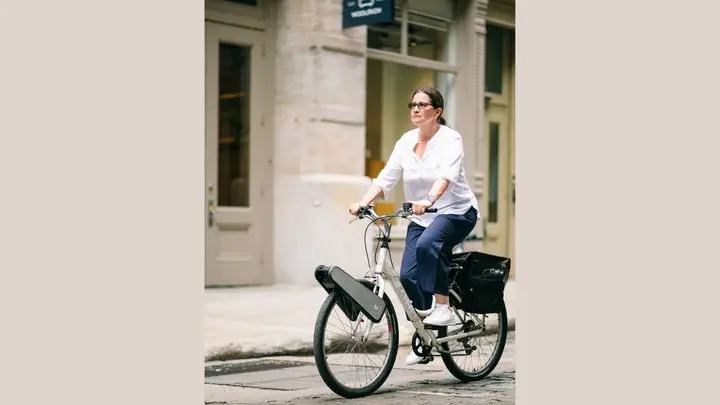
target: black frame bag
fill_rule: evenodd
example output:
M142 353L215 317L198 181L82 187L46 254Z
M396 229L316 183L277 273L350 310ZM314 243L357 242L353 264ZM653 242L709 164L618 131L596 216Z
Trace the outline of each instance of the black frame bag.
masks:
M462 302L458 303L452 293L450 298L455 307L465 312L479 314L500 313L504 305L504 289L508 281L511 267L511 259L482 252L472 251L452 254L451 259L452 265L448 274L451 288L459 295Z

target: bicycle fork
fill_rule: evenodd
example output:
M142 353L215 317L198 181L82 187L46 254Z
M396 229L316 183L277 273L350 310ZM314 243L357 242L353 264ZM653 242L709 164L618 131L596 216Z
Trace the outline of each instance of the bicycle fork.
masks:
M383 248L380 251L380 257L376 264L374 273L376 282L373 290L373 294L377 295L380 299L384 299L385 289L385 281L382 276L383 274L383 264L385 263L385 259L387 255L387 250ZM365 329L362 336L362 341L366 341L368 340L373 327L374 323L361 312L359 317L353 329L353 335L355 335L356 331L360 328L361 324L365 323Z

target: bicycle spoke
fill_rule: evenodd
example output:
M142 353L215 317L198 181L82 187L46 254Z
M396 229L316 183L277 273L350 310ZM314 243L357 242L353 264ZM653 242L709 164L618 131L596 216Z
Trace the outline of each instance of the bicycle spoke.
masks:
M482 334L462 339L465 343L458 341L451 341L446 344L451 351L463 349L472 350L467 347L476 347L469 355L462 352L453 353L451 356L453 362L463 371L470 374L477 374L487 367L492 360L499 343L500 323L500 318L499 314L469 314L463 312L459 317L464 323L471 322L472 326L469 330L465 329L459 332L461 333L479 330L483 330ZM497 318L491 320L488 318Z
M390 335L386 313L380 323L368 325L369 320L359 313L363 320L359 322L350 320L336 303L326 323L325 339L329 340L329 344L324 344L328 367L337 379L341 380L344 385L355 387L363 387L376 378L389 354ZM349 308L351 312L355 310L355 305L351 304ZM368 339L364 340L366 332ZM375 358L379 360L380 366Z

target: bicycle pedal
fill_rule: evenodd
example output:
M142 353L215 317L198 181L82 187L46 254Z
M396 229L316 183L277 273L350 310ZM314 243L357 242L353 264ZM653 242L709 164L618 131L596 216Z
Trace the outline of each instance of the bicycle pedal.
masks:
M418 364L427 364L434 360L433 356L429 355L419 362Z

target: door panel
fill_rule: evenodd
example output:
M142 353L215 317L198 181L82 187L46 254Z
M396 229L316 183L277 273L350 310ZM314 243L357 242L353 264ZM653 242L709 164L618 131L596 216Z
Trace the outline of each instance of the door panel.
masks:
M271 202L265 190L271 186L267 170L263 170L263 163L269 161L266 144L268 138L262 118L262 107L264 103L264 62L262 52L263 38L261 33L240 28L206 22L206 210L206 286L262 284L271 282L272 270L268 268L270 228L262 226L262 218L268 216Z
M509 168L510 162L509 131L507 107L490 104L486 110L486 164L484 221L485 225L485 240L483 244L483 250L488 253L504 256L508 256L508 203L510 199L509 184L510 179Z

